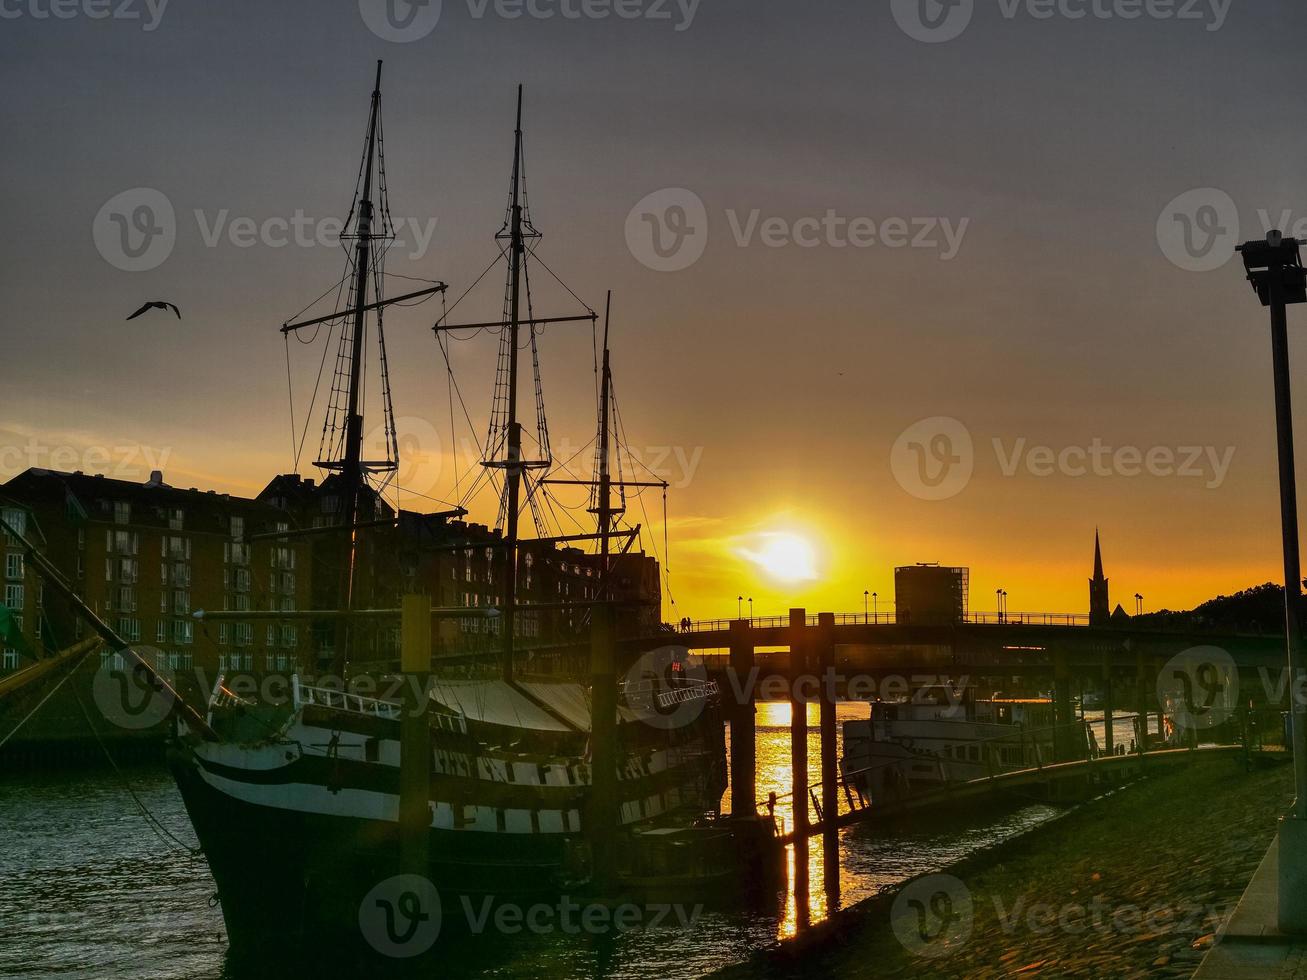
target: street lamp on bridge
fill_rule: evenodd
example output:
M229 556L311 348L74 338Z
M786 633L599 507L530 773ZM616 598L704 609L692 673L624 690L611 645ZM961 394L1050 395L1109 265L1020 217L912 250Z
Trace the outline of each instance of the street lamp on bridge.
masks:
M868 615L868 607L869 591L864 589L864 624L869 622Z
M1134 597L1136 605L1136 615L1142 615L1143 609L1143 598L1140 593L1136 593Z
M753 600L750 596L747 601L749 605L750 611L749 621L751 626L753 621Z
M737 619L742 619L742 608L743 596L738 594L737 599Z
M1287 326L1287 305L1307 303L1307 270L1303 269L1299 241L1272 230L1263 241L1251 241L1239 246L1248 278L1263 305L1270 310L1275 409L1276 413L1285 597L1286 645L1290 692L1296 691L1302 665L1301 628L1298 613L1302 581L1300 564ZM1279 832L1278 889L1278 926L1284 932L1307 933L1307 707L1299 696L1289 695L1296 798L1291 812L1281 822Z
M873 610L873 618L878 622L878 593L874 591L872 592Z

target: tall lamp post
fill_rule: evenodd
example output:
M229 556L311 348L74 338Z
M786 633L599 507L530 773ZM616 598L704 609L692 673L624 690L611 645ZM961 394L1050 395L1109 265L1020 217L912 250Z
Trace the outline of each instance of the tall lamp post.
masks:
M998 622L1002 624L1003 618L1003 590L1000 588L996 590L996 605Z
M1142 615L1143 609L1143 598L1140 593L1136 593L1134 597L1136 604L1136 615Z
M753 619L753 601L752 597L748 597L748 601L750 612L749 619L750 625L752 625Z
M1301 593L1301 583L1287 324L1287 305L1307 303L1307 273L1302 264L1299 241L1272 230L1264 241L1251 241L1239 246L1248 276L1263 306L1270 310L1285 585L1285 617L1295 789L1293 810L1280 822L1278 858L1278 926L1285 933L1307 933L1307 707L1295 693L1302 666L1302 640L1298 609Z
M737 598L737 619L742 619L742 608L743 596L739 595Z
M878 593L873 591L872 593L873 611L873 617L878 623Z
M864 624L869 623L868 614L868 609L869 591L864 589Z

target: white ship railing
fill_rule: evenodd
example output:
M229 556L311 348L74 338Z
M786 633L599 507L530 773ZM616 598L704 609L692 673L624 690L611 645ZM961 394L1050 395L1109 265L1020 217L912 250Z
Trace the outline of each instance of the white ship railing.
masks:
M369 715L389 720L398 720L403 707L398 703L347 692L302 684L296 676L292 680L294 703L297 709L306 705L312 705L359 714Z
M311 705L390 720L399 720L403 710L402 703L326 688L303 684L296 675L291 679L295 708ZM440 730L458 734L467 734L466 721L464 717L440 711L428 709L428 718Z

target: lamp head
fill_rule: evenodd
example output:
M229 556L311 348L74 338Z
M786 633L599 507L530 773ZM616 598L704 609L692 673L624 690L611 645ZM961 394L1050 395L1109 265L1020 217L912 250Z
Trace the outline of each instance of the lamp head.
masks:
M1307 303L1307 270L1303 269L1300 247L1303 243L1297 239L1285 236L1278 229L1268 232L1266 239L1247 242L1236 248L1242 256L1248 279L1264 306L1270 306L1272 286L1278 276L1286 305Z

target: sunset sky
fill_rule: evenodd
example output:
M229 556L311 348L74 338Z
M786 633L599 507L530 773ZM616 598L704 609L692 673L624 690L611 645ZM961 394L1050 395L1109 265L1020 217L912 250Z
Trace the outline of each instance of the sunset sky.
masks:
M0 476L43 464L143 479L158 465L172 484L251 494L292 465L285 350L277 328L343 274L340 250L314 241L325 217L343 218L352 195L375 60L385 59L384 115L391 210L410 234L391 254L388 272L449 282L452 302L492 259L508 186L515 86L525 84L526 162L541 257L595 309L613 289L613 368L628 439L669 480L671 616L733 616L738 595L753 596L757 613L861 609L864 589L892 598L894 566L928 560L971 567L971 607L989 611L1001 586L1013 610L1087 611L1094 530L1100 528L1114 605L1180 608L1279 576L1278 503L1267 319L1229 253L1234 241L1264 236L1263 216L1307 232L1307 136L1301 104L1307 9L1299 0L1179 3L974 1L952 39L912 37L912 2L745 3L740 0L535 0L536 16L504 0L446 0L423 37L388 41L382 2L109 2L104 20L87 0L52 18L48 0L21 0L0 18L5 235L0 240L4 320ZM407 443L430 461L404 474L430 497L452 497L454 468L445 369L431 332L439 301L386 316L395 404ZM556 445L580 449L594 434L590 328L557 326L541 342L545 390ZM127 272L104 255L104 206L137 187L159 192L175 211L175 245L153 269ZM488 412L496 343L485 336L455 346L455 366L480 436ZM296 419L301 425L322 344L291 350ZM476 320L499 315L498 272L460 310ZM576 304L539 275L537 311L572 313ZM649 235L690 229L689 252L664 257ZM175 301L184 319L158 313L123 322L143 301ZM1307 365L1300 307L1290 321L1296 369ZM1299 435L1307 431L1307 384L1298 381ZM420 28L432 11L392 0ZM312 244L285 241L298 213ZM436 510L435 501L409 495L404 506Z

